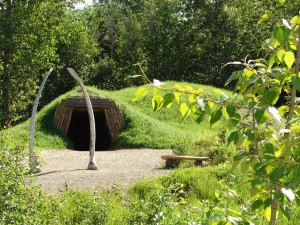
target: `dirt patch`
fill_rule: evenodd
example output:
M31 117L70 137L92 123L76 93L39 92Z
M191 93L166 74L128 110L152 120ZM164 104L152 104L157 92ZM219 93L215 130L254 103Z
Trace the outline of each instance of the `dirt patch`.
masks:
M127 188L139 181L146 178L161 176L169 173L171 171L164 168L165 165L163 160L161 159L161 155L168 154L172 154L172 150L140 149L119 149L121 150L107 151L96 151L96 162L99 167L99 171L87 170L89 159L89 151L62 150L44 151L41 153L43 163L41 172L35 175L38 182L47 193L56 193L62 190L66 187L80 189L85 189L110 188L117 184L121 185L123 188Z

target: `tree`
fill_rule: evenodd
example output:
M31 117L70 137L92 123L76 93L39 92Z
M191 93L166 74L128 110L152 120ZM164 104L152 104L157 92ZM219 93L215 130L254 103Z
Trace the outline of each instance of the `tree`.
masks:
M75 83L66 69L68 67L73 68L79 75L84 82L89 83L91 75L95 70L96 65L95 58L99 52L97 46L98 45L88 29L88 21L91 12L90 8L83 10L68 10L64 11L64 15L60 15L61 19L59 26L59 32L57 36L57 42L55 46L58 59L55 64L56 70L53 71L53 75L50 76L44 91L42 100L40 104L42 106L46 105L55 98L69 90L70 90L76 85Z
M42 1L17 1L7 0L1 2L0 19L2 25L0 29L1 37L0 47L1 51L1 59L3 70L1 76L1 87L2 91L1 112L2 112L1 125L7 127L24 115L30 101L30 97L35 93L37 79L36 74L51 66L53 61L58 60L54 48L56 40L55 38L56 32L54 25L59 21L59 7L63 3L51 1L44 2Z
M89 83L95 85L100 88L113 89L118 89L130 85L132 81L123 79L128 75L131 75L137 72L135 68L132 65L139 61L143 61L143 55L141 49L141 44L140 25L138 16L133 13L130 7L118 1L113 1L108 3L102 3L95 6L92 11L91 17L89 20L89 28L98 44L99 52L96 58L96 67L89 78Z
M227 61L244 58L246 54L253 58L261 57L263 53L260 49L262 40L266 38L271 26L276 20L276 15L293 15L300 7L290 0L283 6L276 1L242 0L243 1L221 0L212 1L204 0L191 1L187 0L164 0L160 1L156 0L147 1L143 0L133 0L129 1L119 0L112 1L101 1L93 8L89 26L96 39L101 52L97 58L97 65L91 77L90 82L102 88L121 88L132 84L128 80L124 81L124 76L137 73L132 65L138 62L142 64L145 71L152 78L167 80L182 80L210 84L217 86L223 86L228 76L237 69L237 65L222 67ZM268 14L270 20L265 27L257 27L256 23L262 14Z
M17 122L28 117L30 108L34 98L35 93L42 78L43 73L51 67L55 67L61 69L64 65L76 68L81 67L84 74L88 73L87 69L88 65L92 58L93 52L95 50L94 45L89 38L84 25L79 17L71 13L73 5L72 1L57 0L43 1L32 0L28 1L10 0L1 1L0 16L0 57L1 64L0 89L1 127L8 127ZM62 82L61 85L56 85L54 89L47 93L62 93L66 83Z
M182 87L177 84L173 90L166 90L159 86L154 93L159 93L152 98L152 106L155 111L163 107L170 107L175 100L179 104L180 112L183 118L192 114L197 123L201 123L206 116L210 117L211 127L223 117L227 119L230 132L228 143L233 143L238 146L240 150L234 159L233 170L239 165L244 175L248 175L251 188L251 206L248 213L235 213L245 217L234 219L249 224L262 220L256 215L263 215L271 225L276 223L278 213L289 221L291 210L291 205L295 202L300 205L300 181L299 177L300 141L299 135L300 127L300 107L296 92L300 90L300 14L290 20L282 19L282 23L275 24L270 38L264 43L265 51L265 57L252 60L237 61L228 64L243 66L243 70L234 72L227 80L227 84L235 80L236 84L235 89L243 101L244 111L238 110L240 106L236 106L234 100L223 94L225 98L213 99L201 89L195 90L190 87ZM274 107L282 92L286 92L290 97L289 104L281 106L278 110ZM148 94L145 89L139 89L134 99L136 100ZM185 94L189 95L188 102L183 102L180 97ZM231 221L229 217L225 217L218 223L225 223ZM147 78L142 69L142 76ZM165 90L166 94L160 94ZM156 82L156 86L161 82Z

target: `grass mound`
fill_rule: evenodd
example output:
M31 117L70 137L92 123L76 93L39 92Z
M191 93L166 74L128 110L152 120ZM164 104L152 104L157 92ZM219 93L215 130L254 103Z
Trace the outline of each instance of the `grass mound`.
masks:
M132 100L137 89L136 87L123 89L116 91L101 91L92 87L87 87L88 92L93 95L114 99L120 107L124 114L125 120L125 128L118 136L113 143L114 147L143 147L161 149L171 148L180 154L205 155L220 148L221 138L224 125L222 121L217 125L210 128L208 118L207 118L199 125L190 117L182 121L176 104L170 109L163 109L158 112L154 112L151 107L151 94L137 102L133 102ZM57 149L72 148L72 143L53 126L53 119L56 108L62 99L72 96L80 95L80 89L77 88L57 98L37 113L35 136L35 147L37 150L44 149ZM29 142L29 120L7 130L8 137L11 141L15 140ZM215 98L218 98L214 87L181 82L180 85L185 86L191 86L194 88L202 88L207 93L211 95ZM173 87L175 82L166 82L166 87ZM144 86L151 92L153 86L149 85ZM226 91L222 91L228 95L231 94Z

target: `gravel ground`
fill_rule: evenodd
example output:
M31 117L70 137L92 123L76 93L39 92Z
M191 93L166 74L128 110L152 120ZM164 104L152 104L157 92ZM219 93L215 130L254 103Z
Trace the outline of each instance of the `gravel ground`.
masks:
M67 186L71 188L82 189L110 188L117 184L121 185L125 189L137 182L145 178L161 176L169 173L171 171L164 168L164 161L159 157L166 154L172 154L172 150L140 149L119 149L121 150L105 151L96 151L96 162L99 166L99 170L87 170L89 159L89 151L60 150L46 151L42 151L42 160L43 164L41 168L41 172L35 175L39 184L40 184L47 193L57 193Z

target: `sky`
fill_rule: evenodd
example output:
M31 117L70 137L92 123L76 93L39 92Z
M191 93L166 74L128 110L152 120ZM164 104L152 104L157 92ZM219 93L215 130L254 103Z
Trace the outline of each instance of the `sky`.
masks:
M75 8L78 9L82 9L87 5L92 5L92 3L93 5L92 0L85 0L85 3L79 3L75 5Z

